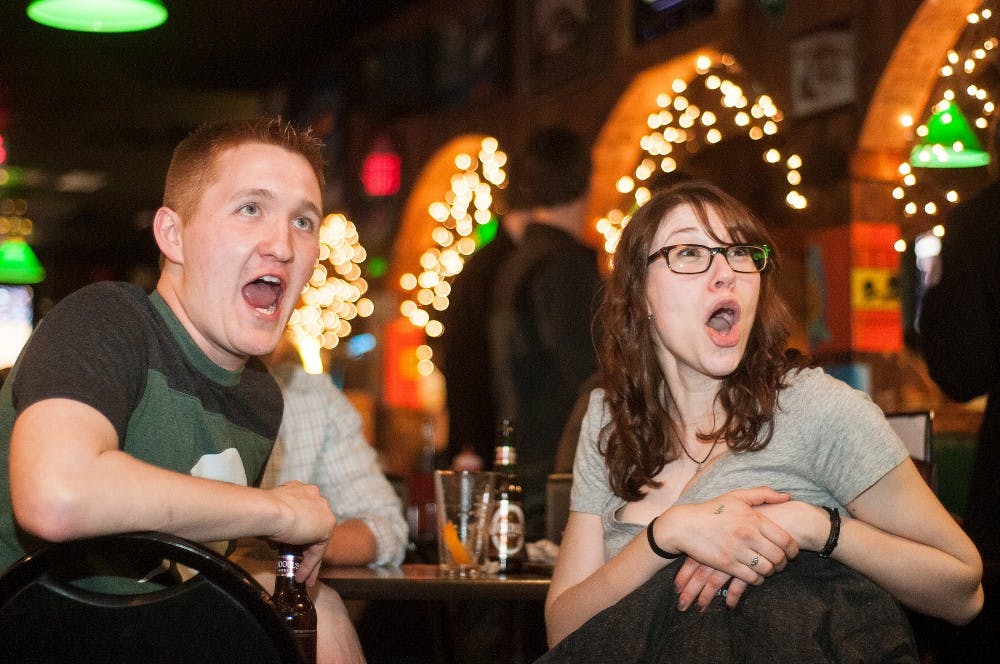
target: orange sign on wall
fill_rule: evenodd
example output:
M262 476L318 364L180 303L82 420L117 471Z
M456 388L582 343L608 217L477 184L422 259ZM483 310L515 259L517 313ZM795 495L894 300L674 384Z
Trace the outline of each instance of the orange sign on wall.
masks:
M387 323L384 328L383 383L385 403L392 407L417 409L421 408L421 403L418 386L419 381L417 348L425 342L424 330L410 323L408 319L400 318Z
M892 245L899 236L899 228L893 224L854 222L847 226L811 233L807 246L807 273L808 333L812 352L819 354L846 351L877 352L899 352L902 348L902 322L898 284L899 256Z
M903 347L901 308L898 284L899 256L893 246L900 233L897 225L889 224L855 222L851 224L852 270L851 274L852 350L872 352L900 352Z

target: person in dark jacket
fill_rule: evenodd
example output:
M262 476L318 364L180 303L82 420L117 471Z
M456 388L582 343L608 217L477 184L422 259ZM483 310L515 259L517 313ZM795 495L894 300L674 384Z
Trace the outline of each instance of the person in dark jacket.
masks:
M510 186L519 192L519 203L529 216L523 239L498 272L490 330L490 340L498 416L514 420L518 438L518 472L523 486L528 541L544 536L545 479L553 471L560 434L583 384L597 368L590 326L601 279L595 252L583 242L586 200L589 191L591 168L589 151L579 136L560 128L545 128L532 135L525 150L511 160L509 167Z
M446 404L449 417L448 438L444 465L452 467L458 456L472 452L482 466L489 467L493 457L494 438L500 416L496 412L494 393L491 378L491 364L488 333L490 315L499 268L514 250L516 243L523 235L524 213L513 208L516 204L514 197L508 197L512 209L501 217L496 237L470 257L452 283L449 308L443 313L444 332L439 340L443 359L441 366L446 385Z
M979 433L963 525L986 559L1000 559L1000 289L997 285L1000 271L1000 180L972 198L952 209L948 216L945 235L942 240L940 281L927 291L923 299L919 327L923 354L932 377L949 397L963 402L988 393L987 408Z
M937 283L929 288L923 298L918 331L923 354L931 376L948 396L959 402L988 394L986 410L978 434L963 523L963 527L980 551L984 565L983 585L987 601L981 614L973 623L946 636L943 648L956 661L981 661L992 656L1000 646L1000 634L996 629L1000 614L996 599L1000 583L1000 289L997 285L1000 273L1000 185L1000 179L949 211L942 245Z

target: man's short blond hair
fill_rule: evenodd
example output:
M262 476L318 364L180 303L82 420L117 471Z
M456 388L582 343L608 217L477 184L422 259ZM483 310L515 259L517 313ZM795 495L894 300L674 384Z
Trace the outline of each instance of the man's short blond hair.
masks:
M164 192L163 205L172 209L184 218L193 213L204 191L214 176L213 168L218 155L227 150L248 143L259 143L278 146L304 157L312 168L321 188L325 182L322 155L323 143L308 130L299 130L279 117L223 122L203 125L189 135L175 148L167 174Z

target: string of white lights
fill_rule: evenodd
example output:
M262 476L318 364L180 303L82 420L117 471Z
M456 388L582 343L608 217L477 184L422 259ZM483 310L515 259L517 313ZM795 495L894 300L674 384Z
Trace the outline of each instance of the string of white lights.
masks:
M361 274L361 266L367 257L366 251L360 243L357 228L344 214L334 213L326 216L320 228L320 255L311 277L301 295L299 306L293 311L288 324L300 345L310 343L320 348L333 349L352 332L351 321L358 317L368 317L375 311L373 302L364 296L369 286Z
M748 98L748 91L756 87L742 75L733 56L726 53L717 62L707 56L700 56L695 61L690 80L675 77L667 91L660 92L656 100L656 109L648 113L647 124L651 132L640 137L641 158L633 173L620 176L616 183L616 191L631 198L620 208L613 209L597 221L597 229L605 239L604 248L609 255L615 252L622 230L635 210L649 200L651 193L646 183L659 171L670 174L681 168L687 151L678 148L692 142L709 146L719 144L731 136L742 134L755 141L761 141L778 134L783 115L769 95L761 94ZM808 206L807 198L800 192L802 159L798 154L785 154L769 143L760 154L765 163L785 166L788 188L785 197L786 205L798 211ZM695 99L705 99L711 106L699 107Z
M926 114L929 119L935 113L946 113L952 108L970 118L972 128L988 135L996 108L993 85L982 82L989 70L996 67L1000 41L995 34L996 24L992 0L983 3L978 10L967 16L967 25L954 48L948 50L940 70L931 105ZM904 160L898 167L900 182L892 191L893 198L899 202L904 217L926 225L935 236L942 237L947 230L940 220L947 209L960 201L961 193L939 169L922 168ZM915 144L929 137L928 121L914 128ZM904 237L895 242L895 250L905 252L908 243ZM905 115L899 119L903 127L913 127L913 116ZM960 151L964 146L957 144L949 147Z

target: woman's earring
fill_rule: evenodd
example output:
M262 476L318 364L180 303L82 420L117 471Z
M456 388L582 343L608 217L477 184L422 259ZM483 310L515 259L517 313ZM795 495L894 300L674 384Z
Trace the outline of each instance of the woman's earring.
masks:
M648 320L652 320L653 318L653 313L649 312L647 318Z

